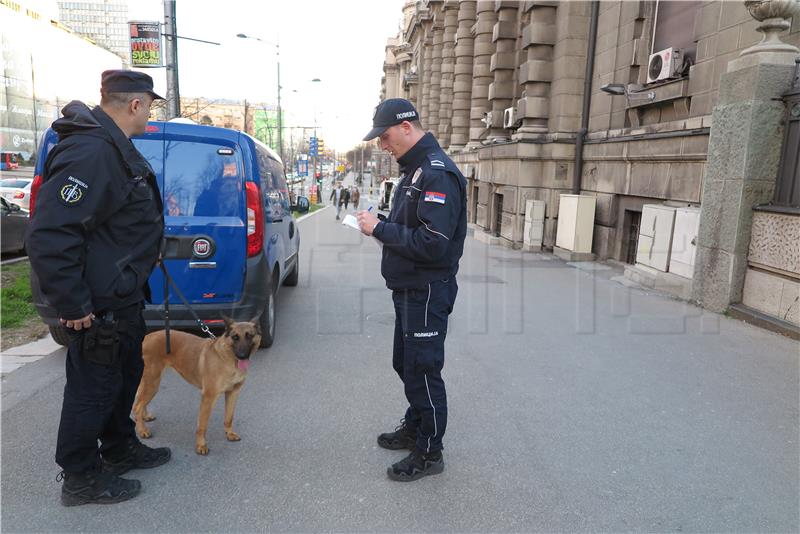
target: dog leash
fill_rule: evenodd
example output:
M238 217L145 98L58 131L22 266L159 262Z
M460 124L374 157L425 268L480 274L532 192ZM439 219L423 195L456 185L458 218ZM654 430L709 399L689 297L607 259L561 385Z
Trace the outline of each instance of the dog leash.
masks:
M165 323L166 351L168 355L171 349L170 344L169 296L169 285L171 285L183 303L190 312L200 328L204 333L212 339L216 339L216 337L211 331L207 324L200 319L168 272L163 260L158 260L159 266L164 276L164 315Z

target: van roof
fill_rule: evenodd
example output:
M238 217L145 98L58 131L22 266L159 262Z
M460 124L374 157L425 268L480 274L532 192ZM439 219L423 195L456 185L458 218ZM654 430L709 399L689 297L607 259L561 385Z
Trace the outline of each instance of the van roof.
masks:
M272 158L282 164L280 156L272 149L259 140L242 131L226 128L204 125L193 123L178 122L174 120L172 121L152 121L148 122L148 132L153 133L158 132L168 134L175 134L205 138L210 139L224 139L233 142L238 142L245 139L249 140L252 144L257 145L267 151ZM154 126L158 130L153 130Z

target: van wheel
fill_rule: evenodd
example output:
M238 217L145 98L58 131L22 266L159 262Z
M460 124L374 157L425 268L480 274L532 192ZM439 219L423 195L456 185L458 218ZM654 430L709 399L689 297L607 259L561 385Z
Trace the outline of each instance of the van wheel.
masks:
M267 348L271 347L274 341L275 331L275 293L274 284L270 283L266 297L266 301L264 309L261 314L259 321L261 332L261 341L260 348Z
M56 343L65 347L69 345L69 335L66 328L62 326L49 326L49 330L50 334Z
M292 270L289 274L284 281L284 285L292 287L297 286L299 279L299 253L298 253L295 264Z

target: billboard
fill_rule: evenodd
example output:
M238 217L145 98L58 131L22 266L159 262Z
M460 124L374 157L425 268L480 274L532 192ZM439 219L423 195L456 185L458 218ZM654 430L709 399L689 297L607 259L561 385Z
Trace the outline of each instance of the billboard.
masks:
M254 112L254 137L260 140L274 150L279 153L277 127L278 127L277 110L273 109L265 108L263 109L256 109Z
M159 22L139 22L129 21L130 37L131 67L136 68L153 68L162 66L161 39L161 30Z

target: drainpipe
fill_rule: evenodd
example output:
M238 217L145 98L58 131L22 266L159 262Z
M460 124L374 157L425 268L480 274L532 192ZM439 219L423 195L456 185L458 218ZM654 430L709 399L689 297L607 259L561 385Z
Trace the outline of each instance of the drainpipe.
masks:
M599 12L599 0L593 0L591 8L590 26L589 35L587 41L587 56L584 85L582 108L581 126L577 134L575 144L575 156L572 194L579 194L581 189L581 182L583 163L583 149L585 137L588 131L591 93L594 64Z

